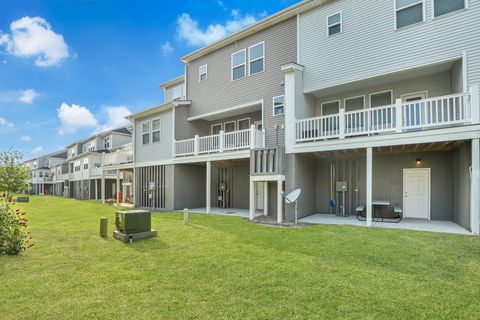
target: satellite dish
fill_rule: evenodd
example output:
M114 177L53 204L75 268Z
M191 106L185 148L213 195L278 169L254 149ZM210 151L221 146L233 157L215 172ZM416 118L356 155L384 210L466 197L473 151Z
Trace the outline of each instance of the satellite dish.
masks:
M288 204L292 204L296 202L297 201L299 196L300 196L302 190L300 189L296 189L292 191L287 195L285 196L285 200Z
M298 216L297 209L298 199L300 195L302 190L300 189L296 189L292 191L287 195L282 194L285 199L285 202L288 204L294 205L295 207L295 224L297 224L298 220Z

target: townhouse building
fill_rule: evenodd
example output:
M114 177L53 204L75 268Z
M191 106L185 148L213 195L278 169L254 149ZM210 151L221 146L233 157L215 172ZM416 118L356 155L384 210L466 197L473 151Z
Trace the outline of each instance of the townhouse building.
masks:
M60 165L65 161L67 154L65 150L59 151L25 161L24 165L28 170L29 174L28 185L28 192L32 194L37 194L41 195L46 194L54 194L56 191L56 186L55 182L56 176L56 171L52 169Z
M165 100L161 104L131 115L133 137L105 146L105 137L116 133L105 133L71 145L68 150L68 180L62 163L55 164L56 173L70 197L94 199L116 198L120 191L132 201L135 207L159 210L177 210L189 208L196 212L235 214L239 212L253 220L260 215L269 216L279 223L299 219L305 222L323 223L359 220L368 226L400 217L413 229L429 224L443 230L453 227L476 234L480 228L480 37L480 0L367 0L363 1L331 0L305 0L272 15L242 30L184 56L185 74L161 84ZM297 206L285 203L284 194L296 189L302 190ZM92 173L90 165L100 164L100 169ZM103 144L103 152L88 147Z

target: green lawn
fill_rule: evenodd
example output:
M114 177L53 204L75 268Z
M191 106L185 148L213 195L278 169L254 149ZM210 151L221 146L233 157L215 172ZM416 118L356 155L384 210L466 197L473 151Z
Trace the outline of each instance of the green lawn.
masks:
M253 224L241 218L200 215L191 215L189 225L183 225L182 215L177 213L154 214L153 227L160 233L157 238L126 245L110 238L106 240L97 236L100 216L109 216L111 234L115 208L92 202L50 197L46 199L34 196L31 203L18 205L27 211L35 246L22 255L15 257L0 256L0 319L223 319L288 319L363 318L372 319L399 318L403 319L478 318L478 304L480 300L480 238L454 235L344 226L315 226L304 228L277 228Z

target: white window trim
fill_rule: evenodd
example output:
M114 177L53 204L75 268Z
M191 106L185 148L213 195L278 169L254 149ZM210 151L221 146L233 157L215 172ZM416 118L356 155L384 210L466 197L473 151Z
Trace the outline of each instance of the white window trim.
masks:
M142 132L141 133L141 139L142 145L152 144L151 143L151 121L143 121L141 125ZM148 143L144 143L143 137L145 134L149 134L149 139ZM149 126L149 127L146 133L144 130L144 124L148 124Z
M199 67L199 82L202 82L207 80L208 78L208 64L204 64ZM202 80L201 78L202 74L206 74L205 75L205 80ZM205 71L206 72L202 73L201 70L204 66L205 67Z
M150 122L150 139L152 144L158 143L161 142L161 118L155 118L157 119L152 119ZM153 133L158 131L160 133L160 137L159 141L153 141ZM158 130L153 130L153 122L158 120L159 121L160 127Z
M435 0L431 0L431 14L432 20L441 18L445 16L449 16L456 13L460 12L469 8L469 2L468 0L464 0L464 8L462 9L453 11L442 15L436 16L435 15Z
M237 131L236 122L235 120L231 121L224 122L224 131L225 129L227 124L233 123L234 125L234 130L232 131Z
M408 5L402 7L397 9L396 4L396 0L393 0L394 14L394 30L399 30L425 22L426 16L425 0L419 0L412 4ZM421 3L422 5L422 21L415 23L399 28L397 26L397 12L417 5Z
M240 122L243 121L248 120L248 125L247 129L250 128L251 122L250 118L248 116L247 118L239 119L237 121L237 127L240 131L239 127L240 129ZM244 130L246 129L241 129Z
M345 109L345 111L347 111L346 108L346 104L347 100L351 100L359 98L362 98L363 100L363 109L367 108L366 107L366 96L364 95L357 95L359 96L354 96L345 98L343 102L343 106Z
M216 124L212 124L211 127L211 135L214 135L213 131L214 132L213 128L219 126L220 126L220 131L223 131L223 124L221 123L214 123Z
M284 95L280 95L272 98L272 112L274 117L279 116L281 116L285 114L285 97ZM283 113L277 114L275 113L275 109L279 107L280 106L275 106L275 99L282 97L283 97L283 106L282 104L284 111L283 109Z
M263 59L262 67L262 71L258 72L252 75L256 75L265 72L265 41L263 41L248 47L248 76L252 76L251 71L250 64L261 59ZM260 45L261 43L262 45L262 56L253 60L250 59L251 54L250 52L253 47Z
M331 37L342 33L343 31L343 15L342 11L338 12L337 12L328 16L327 16L326 20L327 30L327 37ZM340 14L340 21L337 23L329 25L329 18L338 14L339 14ZM329 32L330 28L336 26L336 25L340 25L340 32L330 35Z
M323 116L324 115L323 110L323 106L326 104L335 103L333 102L338 102L338 108L340 112L341 104L341 100L331 100L333 101L322 102L321 105L321 116Z
M371 99L372 95L375 95L383 93L390 92L391 100L390 104L393 104L394 99L393 96L393 89L388 89L390 90L385 90L377 92L370 93L369 96L369 103L367 107L369 108L373 107L371 105Z
M237 81L243 79L247 76L247 55L245 47L244 49L239 50L231 54L231 81ZM242 66L243 65L245 68L244 76L234 80L233 78L234 72L234 68ZM241 52L243 52L244 56L244 63L242 64L239 64L234 66L233 61L233 56Z
M402 94L400 97L402 100L403 102L403 98L410 96L419 96L425 94L426 99L428 99L429 95L428 94L428 90L426 90L422 91L414 92Z

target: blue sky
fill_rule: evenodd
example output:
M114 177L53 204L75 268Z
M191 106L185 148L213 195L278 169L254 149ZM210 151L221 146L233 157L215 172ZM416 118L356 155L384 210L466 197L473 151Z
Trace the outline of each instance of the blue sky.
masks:
M255 21L295 3L295 0L220 1L216 0L191 1L61 0L38 1L32 0L0 1L0 151L11 147L22 152L28 158L58 150L74 141L88 136L97 131L122 125L124 116L130 112L135 112L162 102L164 97L157 85L183 73L183 66L180 61L181 56Z

